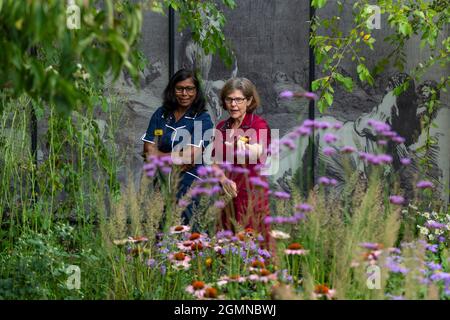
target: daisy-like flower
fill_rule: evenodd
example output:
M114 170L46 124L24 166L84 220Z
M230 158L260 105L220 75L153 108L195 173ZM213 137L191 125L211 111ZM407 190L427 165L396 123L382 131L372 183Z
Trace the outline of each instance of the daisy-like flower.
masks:
M188 240L193 241L201 241L206 238L206 235L196 232L191 233L188 237Z
M205 283L202 281L200 281L196 280L198 281L193 281L192 284L186 287L186 291L191 294L200 299L204 297L206 289L207 288Z
M207 287L205 290L204 295L203 297L207 299L215 299L219 298L218 291L216 288L211 287Z
M281 239L279 240L289 239L290 237L290 235L289 234L279 230L271 230L270 233L271 237L275 239Z
M393 195L389 197L389 199L392 204L399 205L403 204L405 200L404 197L397 195Z
M304 249L302 245L298 243L291 243L287 248L285 251L285 254L290 255L305 255L308 251Z
M248 278L238 275L232 275L230 276L224 276L220 277L218 282L217 283L218 286L222 286L228 284L226 283L235 282L242 283L246 281L247 279Z
M180 225L176 226L174 226L169 229L171 234L175 234L182 233L186 232L190 230L190 226Z
M250 271L257 271L261 269L264 269L265 267L265 266L264 262L263 262L259 260L253 260L250 267L249 268Z
M182 252L179 252L175 253L169 254L169 257L168 257L171 262L176 269L187 269L190 267L190 263L191 257L186 254Z
M333 289L331 289L324 284L319 284L321 285L316 285L316 286L313 293L312 292L313 299L326 299L331 300L333 299L335 294L335 290Z
M191 251L191 247L194 242L189 240L185 241L177 243L177 248L182 251L186 252Z
M434 186L432 182L423 180L421 181L419 181L416 185L416 187L421 189L432 188Z
M250 275L248 278L251 281L257 281L266 283L270 281L275 281L277 280L277 276L276 274L271 272L268 270L263 268L263 269L258 270L258 273Z

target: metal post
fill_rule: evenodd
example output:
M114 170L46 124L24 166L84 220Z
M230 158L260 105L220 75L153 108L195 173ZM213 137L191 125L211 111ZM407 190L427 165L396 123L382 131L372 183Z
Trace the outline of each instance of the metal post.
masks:
M169 6L169 59L169 78L171 78L174 74L175 51L175 13L173 8Z
M315 62L314 49L309 42L312 34L312 22L314 19L316 14L315 9L312 5L312 0L309 0L309 18L310 24L308 41L309 49L309 78L308 91L312 92L312 83L315 79ZM312 130L313 130L312 134L309 139L308 149L309 155L308 159L309 159L307 167L307 190L309 190L313 187L314 183L315 173L315 149L314 132L315 130L313 126ZM315 102L312 98L309 102L308 117L309 119L314 120L315 118Z

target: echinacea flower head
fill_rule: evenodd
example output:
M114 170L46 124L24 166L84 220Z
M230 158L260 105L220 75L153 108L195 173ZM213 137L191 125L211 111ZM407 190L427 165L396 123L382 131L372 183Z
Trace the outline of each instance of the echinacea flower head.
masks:
M205 290L204 296L205 298L214 299L218 298L218 290L215 288L211 287L207 287Z
M191 285L187 286L186 289L187 292L194 295L195 296L200 299L203 298L205 293L206 287L205 283L202 281L197 281L199 280L191 282Z
M272 194L276 197L276 198L286 200L290 199L291 195L289 193L281 191L277 191Z
M416 185L416 187L421 189L432 188L434 186L432 182L423 180L421 181L419 181Z
M179 252L175 253L169 254L169 260L176 269L187 269L190 267L190 263L191 257L186 254L182 252Z
M188 231L190 230L190 226L180 225L176 226L174 226L169 229L171 234L183 233Z
M307 253L307 251L302 248L304 247L300 244L295 242L289 245L285 251L285 254L288 255L303 255Z
M331 300L333 299L335 294L335 290L333 289L327 288L329 287L324 284L319 284L321 285L316 285L314 290L313 295L312 293L314 299L326 299Z
M389 197L389 199L392 204L399 205L403 204L405 200L403 196L397 195L393 195Z

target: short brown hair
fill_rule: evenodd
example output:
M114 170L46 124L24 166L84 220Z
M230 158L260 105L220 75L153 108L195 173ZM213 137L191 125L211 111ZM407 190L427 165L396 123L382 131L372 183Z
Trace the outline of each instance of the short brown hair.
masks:
M251 81L246 78L231 78L226 82L221 91L220 98L221 96L222 108L226 109L225 99L229 94L235 90L240 90L247 99L252 98L252 102L247 108L246 113L252 113L260 104L260 98L255 86Z

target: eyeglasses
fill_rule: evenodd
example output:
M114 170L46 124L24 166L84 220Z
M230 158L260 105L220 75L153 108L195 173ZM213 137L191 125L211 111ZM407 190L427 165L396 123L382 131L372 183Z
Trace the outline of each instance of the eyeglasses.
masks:
M176 86L175 89L175 93L183 93L185 91L189 94L194 94L196 90L196 87L194 86L190 86L186 87Z
M245 98L240 97L234 98L226 97L224 100L226 104L230 105L234 102L232 101L236 102L237 105L240 105L246 100L248 99L244 97Z

